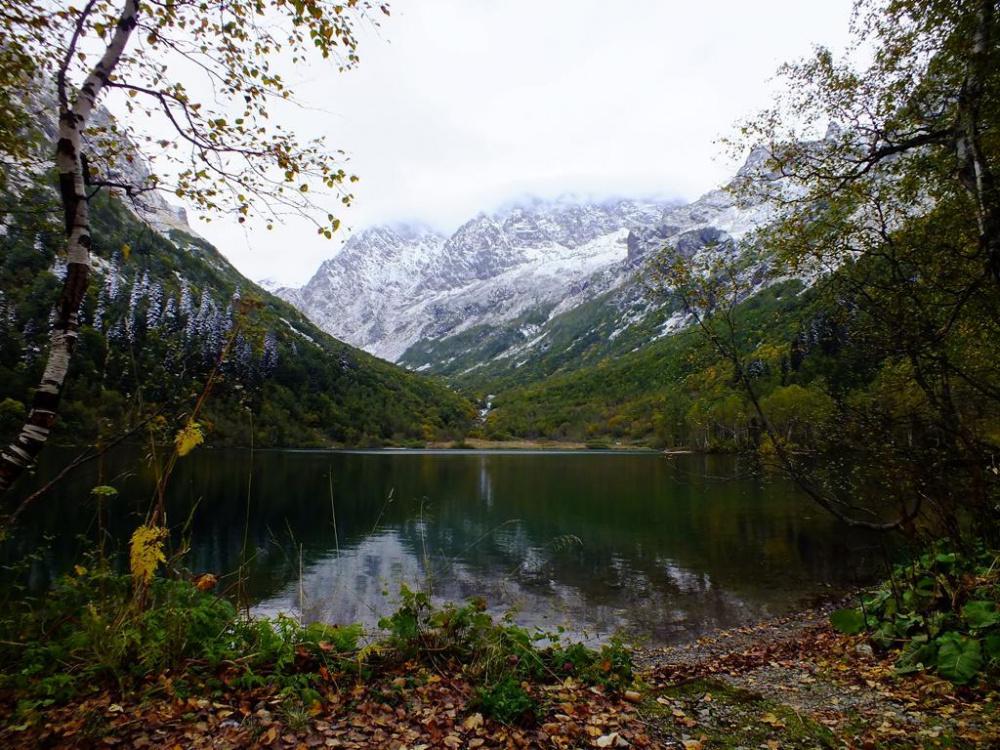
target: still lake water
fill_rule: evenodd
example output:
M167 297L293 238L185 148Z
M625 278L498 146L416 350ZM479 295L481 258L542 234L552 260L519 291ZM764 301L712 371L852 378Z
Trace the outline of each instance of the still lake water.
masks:
M191 549L185 560L191 571L224 574L237 570L246 538L250 595L259 613L286 611L313 621L374 623L397 603L400 584L429 591L437 601L455 601L482 595L493 613L512 611L520 624L552 629L562 625L575 636L594 641L620 629L656 644L687 640L715 627L727 627L786 612L867 579L880 570L882 555L877 540L847 531L784 482L741 478L733 457L583 452L557 453L434 451L334 452L199 450L179 461L169 488L169 523L177 530L190 518ZM1 556L9 561L31 549L46 550L32 572L37 588L76 562L85 541L98 538L94 503L87 493L98 482L116 485L121 495L112 501L108 536L120 550L148 507L154 479L135 451L123 451L98 466L87 466L39 501ZM37 475L21 489L31 490L72 456L73 452L49 450Z

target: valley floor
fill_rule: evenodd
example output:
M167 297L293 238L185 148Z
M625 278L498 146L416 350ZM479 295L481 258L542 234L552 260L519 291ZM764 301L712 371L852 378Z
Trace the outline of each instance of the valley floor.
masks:
M332 684L322 703L309 710L293 710L273 691L230 692L214 700L168 698L170 675L163 676L163 694L125 704L106 694L47 712L43 722L29 728L7 728L0 733L3 747L242 748L386 748L391 750L441 748L538 748L623 747L705 750L712 748L983 748L1000 746L1000 698L988 688L961 688L929 675L895 676L891 657L874 655L861 638L836 634L827 624L827 611L810 611L788 618L717 634L688 645L638 654L642 667L640 689L618 697L570 679L557 685L527 687L540 701L543 713L530 727L504 726L469 707L474 689L454 668L414 665L359 684Z

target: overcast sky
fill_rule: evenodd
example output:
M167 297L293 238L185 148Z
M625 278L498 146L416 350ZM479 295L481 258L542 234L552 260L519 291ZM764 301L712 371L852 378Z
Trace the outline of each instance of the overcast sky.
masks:
M733 123L767 104L773 76L780 62L806 55L816 42L841 50L846 40L852 0L617 0L392 0L392 15L377 33L363 34L360 68L342 75L322 64L296 72L298 98L319 109L294 113L289 124L311 135L325 133L329 143L350 153L349 171L360 175L354 206L338 211L344 226L334 241L323 240L304 222L286 224L271 232L226 221L191 222L249 277L300 285L354 232L381 222L420 220L448 230L479 212L528 194L549 197L572 193L596 197L658 195L691 199L723 182L736 166L721 154L716 139L732 132Z

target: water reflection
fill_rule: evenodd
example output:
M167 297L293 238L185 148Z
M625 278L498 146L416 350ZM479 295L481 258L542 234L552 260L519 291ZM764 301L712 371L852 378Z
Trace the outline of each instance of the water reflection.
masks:
M257 452L202 450L181 461L170 489L170 519L178 532L190 515L192 548L185 561L193 571L232 572L247 558L249 591L260 612L292 611L309 620L374 623L395 605L400 584L430 591L439 602L483 596L494 614L514 609L516 620L528 626L562 627L588 639L603 637L621 627L659 642L674 642L707 630L784 612L824 592L861 580L879 563L871 539L849 534L783 483L737 479L735 462L728 457L580 454L359 453ZM55 534L56 542L35 570L36 584L74 563L80 547L74 534L94 535L94 507L80 500L99 479L95 469L42 502L27 522L27 529L2 551L8 560L40 543L42 533ZM110 514L109 535L122 549L151 495L152 473L143 469L116 481L122 495ZM137 462L125 452L103 466L103 481ZM49 454L38 481L63 458Z

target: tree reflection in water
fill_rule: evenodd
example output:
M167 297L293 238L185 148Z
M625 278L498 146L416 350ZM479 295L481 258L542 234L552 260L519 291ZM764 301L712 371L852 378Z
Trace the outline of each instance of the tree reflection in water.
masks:
M788 611L823 593L858 583L877 571L881 561L875 540L845 531L783 482L738 478L735 458L722 456L665 458L655 454L491 454L456 452L256 452L229 450L203 450L186 457L179 465L170 488L170 523L179 528L197 503L191 527L192 548L185 561L192 570L230 573L238 569L246 530L250 562L248 589L258 611L299 613L307 620L374 623L396 603L400 584L431 591L438 602L483 595L495 614L514 609L518 623L546 628L560 626L591 641L621 628L661 644ZM94 536L94 507L84 500L99 477L93 472L65 484L36 507L20 533L1 551L8 561L41 544L43 533L56 538L32 574L36 589L77 561L82 546L76 535ZM152 472L144 469L116 481L120 496L110 513L109 536L120 550L145 509L152 487ZM124 451L106 463L103 478L140 465L138 454ZM33 481L40 482L66 458L53 451ZM253 470L250 516L246 519L246 489ZM329 474L333 475L336 535L329 493Z

